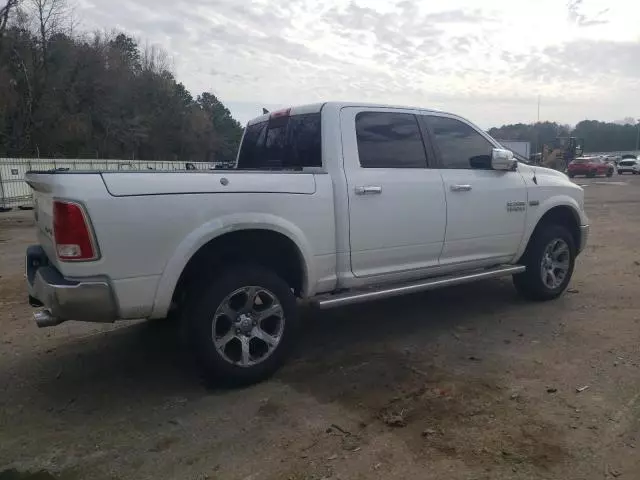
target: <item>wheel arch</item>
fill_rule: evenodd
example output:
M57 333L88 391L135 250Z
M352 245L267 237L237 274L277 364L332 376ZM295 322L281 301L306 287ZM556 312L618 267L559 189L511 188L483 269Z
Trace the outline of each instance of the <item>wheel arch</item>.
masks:
M221 218L205 223L187 235L175 250L165 267L158 283L151 318L161 318L167 315L177 292L197 266L203 261L213 269L223 263L257 261L260 265L272 267L290 283L298 296L306 296L314 292L312 251L301 230L290 222L280 217L268 214L240 214ZM261 254L257 249L249 249L240 259L240 250L250 245L259 245L267 250L267 255ZM279 262L269 262L267 257L278 258ZM225 261L215 261L224 257L231 254Z
M582 237L580 227L582 223L579 206L575 200L571 198L569 202L552 204L540 212L533 226L530 230L522 243L517 256L518 261L525 255L528 247L537 230L544 227L545 225L554 224L560 225L566 227L570 232L576 248L579 252L582 249L581 242Z

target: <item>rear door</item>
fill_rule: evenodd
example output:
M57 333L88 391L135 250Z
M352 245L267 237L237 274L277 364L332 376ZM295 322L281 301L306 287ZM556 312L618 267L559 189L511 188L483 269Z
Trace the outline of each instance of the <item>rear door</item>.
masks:
M417 272L437 266L443 243L446 223L446 207L442 179L438 171L430 168L431 155L426 151L416 114L408 110L349 107L341 110L341 126L343 145L343 159L348 189L350 251L352 271L356 278L405 272Z
M497 171L491 169L491 153L495 145L482 133L470 124L457 118L440 115L428 115L420 118L428 131L436 151L446 195L447 219L446 235L440 265L477 262L486 263L509 261L517 252L524 230L527 207L527 187L519 171Z

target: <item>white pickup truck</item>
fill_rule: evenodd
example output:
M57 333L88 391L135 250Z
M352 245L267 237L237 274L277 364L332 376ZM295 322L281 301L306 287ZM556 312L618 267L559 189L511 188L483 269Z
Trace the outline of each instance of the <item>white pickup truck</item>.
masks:
M512 274L516 289L528 298L545 301L561 295L570 281L576 257L585 246L589 229L583 202L583 190L559 172L522 163L478 127L455 115L431 110L352 103L326 103L292 108L255 118L246 127L234 170L167 172L28 172L26 180L34 192L39 245L27 249L28 290L32 306L45 307L34 315L38 326L52 326L68 320L108 322L124 319L177 317L181 320L199 364L209 377L243 384L258 381L276 371L296 342L300 298L323 309Z

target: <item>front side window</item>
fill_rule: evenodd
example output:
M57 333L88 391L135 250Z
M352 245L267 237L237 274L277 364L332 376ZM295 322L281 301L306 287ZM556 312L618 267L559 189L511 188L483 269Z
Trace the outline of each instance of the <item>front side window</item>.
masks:
M427 122L432 133L434 141L440 153L443 168L450 169L490 169L493 145L484 137L469 125L458 120L450 118L433 116L426 116Z
M388 112L361 112L356 115L356 130L358 150L360 165L364 168L426 168L427 160L421 134L416 117L411 114Z

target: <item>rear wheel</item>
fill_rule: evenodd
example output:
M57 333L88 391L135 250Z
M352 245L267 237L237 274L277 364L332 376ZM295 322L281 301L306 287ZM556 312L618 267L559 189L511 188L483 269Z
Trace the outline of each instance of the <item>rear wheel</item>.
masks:
M589 178L593 178L595 177L597 172L595 171L592 171L588 172L586 176Z
M608 170L606 174L607 177L612 177L613 173L613 170Z
M187 333L197 361L208 379L228 384L245 385L262 381L274 373L285 361L294 343L299 324L296 300L288 284L272 271L256 265L233 266L224 271L209 285L192 295L185 309L183 319L186 323Z
M526 267L526 271L513 277L515 286L520 294L529 299L543 301L554 299L561 295L568 286L573 272L576 254L576 247L572 236L567 229L559 225L550 224L540 226L535 232L521 261Z

